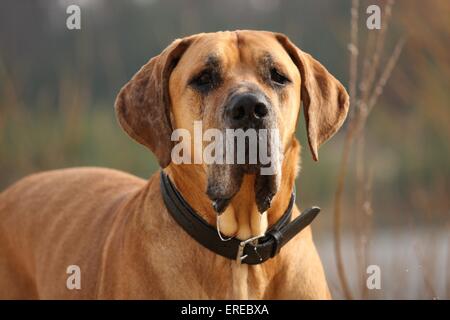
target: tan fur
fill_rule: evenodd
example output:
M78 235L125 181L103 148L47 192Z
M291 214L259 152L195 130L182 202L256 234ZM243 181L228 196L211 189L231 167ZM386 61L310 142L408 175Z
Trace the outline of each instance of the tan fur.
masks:
M114 170L95 168L75 168L41 173L24 178L0 194L0 298L57 299L273 299L326 299L330 297L322 265L313 243L310 227L305 229L283 248L278 256L260 265L253 266L241 265L210 252L184 232L173 220L165 208L159 189L159 173L155 173L148 181ZM261 234L280 218L287 206L298 170L300 147L294 135L302 94L309 95L307 123L311 148L315 158L318 146L331 136L341 125L348 106L345 91L324 68L309 60L293 54L290 41L268 32L241 31L197 35L175 42L159 56L151 60L120 92L116 104L119 121L129 135L151 149L185 198L210 224L216 225L216 215L206 194L206 167L202 165L175 165L168 160L167 136L172 128L185 128L192 131L192 121L200 119L210 128L219 125L213 115L230 89L238 82L246 81L258 84L276 104L278 121L284 153L281 176L281 184L269 210L261 216L254 202L254 176L246 175L240 189L220 219L223 234L244 239ZM185 86L187 79L200 68L201 58L210 53L211 47L226 60L226 82L204 101ZM292 80L292 86L279 97L256 76L253 66L257 63L254 58L261 50L270 52ZM68 265L78 265L81 269L81 290L67 290ZM305 72L302 68L320 70L319 81L305 78L316 76L313 71ZM328 95L317 102L318 91ZM295 206L293 215L298 217L299 211ZM326 129L319 122L327 119ZM318 81L326 90L316 87Z

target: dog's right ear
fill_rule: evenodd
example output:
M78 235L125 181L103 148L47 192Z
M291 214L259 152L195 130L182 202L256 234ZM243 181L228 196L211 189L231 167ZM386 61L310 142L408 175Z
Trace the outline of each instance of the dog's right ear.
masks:
M116 99L115 104L116 115L121 126L133 139L150 149L156 156L161 167L164 168L171 163L171 151L173 144L171 140L172 127L170 117L170 99L168 87L170 75L181 57L192 41L192 38L177 39L160 54L153 58L138 71L133 77L120 91Z

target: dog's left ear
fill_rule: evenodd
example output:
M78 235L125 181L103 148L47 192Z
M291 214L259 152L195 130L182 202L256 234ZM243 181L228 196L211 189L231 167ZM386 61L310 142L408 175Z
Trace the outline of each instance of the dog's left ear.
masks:
M349 97L343 85L333 76L317 61L310 55L302 51L298 48L283 34L275 34L275 37L288 53L300 72L301 78L301 99L303 103L305 117L309 144L312 154L314 160L318 161L318 148L331 137L342 125L346 117L349 106Z
M172 127L170 117L170 99L168 87L170 75L177 63L192 41L192 38L177 39L160 54L152 59L140 69L126 85L121 90L116 99L115 105L116 115L122 128L135 140L147 147L154 153L158 160L161 167L164 168L171 163L171 151L173 143L171 140Z

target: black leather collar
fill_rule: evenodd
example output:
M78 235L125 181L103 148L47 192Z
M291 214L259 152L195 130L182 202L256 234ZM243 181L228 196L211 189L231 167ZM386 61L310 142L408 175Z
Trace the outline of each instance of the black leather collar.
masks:
M291 222L292 211L295 201L295 191L293 191L288 207L283 215L263 236L243 241L236 238L231 238L227 241L221 240L215 228L210 225L196 213L194 209L188 204L165 173L161 171L160 187L165 204L170 214L181 227L193 238L202 245L215 253L227 258L251 265L259 264L264 262L278 254L281 248L290 240L303 229L311 223L320 211L320 208L316 207L305 210L302 214Z

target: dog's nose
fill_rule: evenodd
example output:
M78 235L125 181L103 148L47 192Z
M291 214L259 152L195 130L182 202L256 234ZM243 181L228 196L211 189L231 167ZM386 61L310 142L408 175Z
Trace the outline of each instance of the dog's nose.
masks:
M269 112L268 108L268 104L265 98L262 94L252 93L245 93L234 96L228 105L227 112L227 116L232 125L236 127L246 127L252 124L257 123L267 117Z

